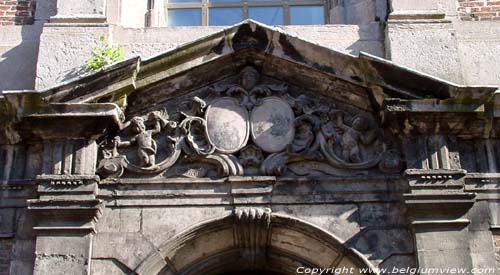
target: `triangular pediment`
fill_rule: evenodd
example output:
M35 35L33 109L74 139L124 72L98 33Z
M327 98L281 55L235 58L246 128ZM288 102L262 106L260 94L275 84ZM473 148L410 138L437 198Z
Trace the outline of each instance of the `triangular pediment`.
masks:
M367 107L366 101L370 100L375 103L385 97L407 99L431 98L444 99L460 97L474 100L488 98L497 87L467 87L458 85L403 67L381 58L362 53L358 56L354 56L306 41L277 29L247 19L247 21L145 60L134 58L115 64L96 73L87 75L41 92L46 101L80 103L117 101L124 95L134 95L139 99L153 91L167 97L174 97L208 84L234 75L247 64L258 60L261 74L318 92L362 107ZM360 101L352 100L359 97Z
M369 95L362 87L341 87L332 88L332 82L327 82L323 90L317 91L309 89L308 85L300 85L293 81L286 81L261 73L263 63L258 59L246 60L238 73L229 75L191 91L166 93L172 86L172 81L160 82L146 90L140 90L130 95L125 106L125 119L118 131L107 136L102 142L102 154L98 170L103 177L204 177L239 176L304 176L376 174L398 172L401 168L398 145L389 132L383 130L380 120L371 106ZM348 96L344 98L329 94L344 90ZM232 70L240 67L233 65ZM317 78L318 83L324 79Z
M36 136L38 132L46 132L40 119L54 121L61 118L78 117L80 127L74 127L79 131L87 131L93 136L100 132L99 174L104 177L212 177L254 175L271 176L373 175L400 172L403 166L400 156L400 142L391 135L393 131L384 122L385 116L401 110L413 112L448 110L457 110L453 104L464 102L468 104L461 112L477 111L479 106L490 100L497 87L468 87L456 85L394 64L387 60L364 54L357 57L314 44L253 21L247 21L146 60L133 58L40 92L5 94L11 106L24 106L11 115L25 118L19 127ZM108 122L92 131L88 131L89 127L96 126L100 116L105 116ZM393 120L400 121L403 129L408 124L405 116ZM438 123L428 130L444 128ZM57 127L54 137L62 135ZM74 136L82 135L75 131Z

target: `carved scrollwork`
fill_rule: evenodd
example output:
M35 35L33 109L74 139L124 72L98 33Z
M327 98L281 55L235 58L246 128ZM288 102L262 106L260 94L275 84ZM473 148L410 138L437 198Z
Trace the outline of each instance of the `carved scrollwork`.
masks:
M240 84L231 84L215 85L208 88L209 91L218 97L223 96L238 98L241 106L243 106L250 110L255 106L261 104L260 99L276 94L282 95L287 92L288 87L284 84L273 85L267 84L263 85L259 85L260 75L258 71L253 66L246 66L240 73Z
M180 127L185 135L185 145L182 150L188 154L196 153L202 155L208 155L213 153L215 149L213 145L209 142L205 134L205 130L207 126L207 122L202 118L189 116L181 122Z
M99 164L99 173L105 177L137 176L150 175L166 177L215 177L253 175L271 175L275 176L290 175L339 175L364 173L377 170L386 173L399 172L402 168L399 150L389 140L371 115L302 94L294 97L286 84L261 84L259 72L254 67L245 67L240 74L240 81L234 84L214 85L203 91L203 97L194 96L189 100L176 104L176 110L171 116L165 111L152 111L143 116L135 116L123 124L119 133L103 142L102 158Z
M146 118L137 116L124 124L121 131L129 138L124 141L120 135L115 136L113 139L103 145L103 154L104 158L100 161L98 169L101 176L110 177L119 177L123 175L124 171L141 174L155 174L170 168L178 159L181 153L181 149L183 142L183 138L179 137L177 129L177 123L173 121L169 121L168 114L164 111L159 112L155 111L148 114ZM164 150L168 152L166 157L157 163L156 156L158 150L157 145L156 136L164 132L175 133L168 136L163 137ZM127 148L135 146L134 163L129 160L126 154L119 154L120 148ZM153 121L154 126L151 130L146 125L147 121ZM168 127L172 131L166 131Z

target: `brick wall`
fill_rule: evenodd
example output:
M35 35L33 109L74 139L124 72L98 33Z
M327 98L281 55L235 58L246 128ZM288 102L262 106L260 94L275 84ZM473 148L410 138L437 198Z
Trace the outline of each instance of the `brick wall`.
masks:
M36 1L32 0L32 1L0 1L0 25L20 25L33 24L36 5Z
M473 21L496 20L500 20L500 0L458 0L458 10L461 20Z
M0 275L9 275L9 271L10 261L12 249L12 238L0 238Z

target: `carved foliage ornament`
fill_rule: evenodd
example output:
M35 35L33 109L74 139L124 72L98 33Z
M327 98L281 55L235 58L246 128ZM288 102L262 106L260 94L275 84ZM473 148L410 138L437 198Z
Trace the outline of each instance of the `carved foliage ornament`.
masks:
M243 175L339 175L355 170L362 171L379 169L383 172L398 172L401 168L399 151L385 140L384 133L369 114L348 112L313 100L303 95L296 97L291 96L286 85L259 84L260 76L256 69L249 66L242 70L239 84L214 85L206 89L210 95L204 99L195 96L171 117L166 110L151 112L144 116L137 116L124 123L120 132L102 143L102 158L99 164L99 173L105 177L137 176L149 175L171 177L213 177Z

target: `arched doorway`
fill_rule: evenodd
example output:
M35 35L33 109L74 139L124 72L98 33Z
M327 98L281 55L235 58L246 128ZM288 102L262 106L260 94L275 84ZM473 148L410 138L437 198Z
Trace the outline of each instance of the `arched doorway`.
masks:
M330 233L305 221L288 216L273 214L269 211L264 209L241 209L228 216L202 223L179 234L170 240L156 252L149 256L137 269L138 273L142 275L200 275L249 275L253 274L266 275L286 275L297 274L307 268L342 268L349 269L349 274L361 274L360 268L371 268L372 272L362 274L378 274L370 263L356 250L346 247L343 242Z

